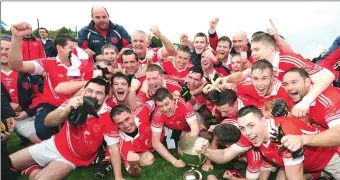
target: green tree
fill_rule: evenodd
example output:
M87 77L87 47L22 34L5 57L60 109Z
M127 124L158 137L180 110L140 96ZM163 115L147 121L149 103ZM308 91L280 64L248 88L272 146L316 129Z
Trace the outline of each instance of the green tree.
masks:
M153 44L156 44L158 48L159 47L163 47L163 45L160 39L155 36L153 36L152 39Z
M1 30L1 35L11 35L11 31L9 30L4 29L6 28L1 28L0 32Z

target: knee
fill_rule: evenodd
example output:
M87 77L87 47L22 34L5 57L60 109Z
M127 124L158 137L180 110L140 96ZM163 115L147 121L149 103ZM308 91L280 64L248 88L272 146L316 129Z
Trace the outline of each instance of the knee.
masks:
M149 166L153 164L155 160L154 155L150 152L145 152L145 155L144 153L143 158L141 162L140 163L141 166Z

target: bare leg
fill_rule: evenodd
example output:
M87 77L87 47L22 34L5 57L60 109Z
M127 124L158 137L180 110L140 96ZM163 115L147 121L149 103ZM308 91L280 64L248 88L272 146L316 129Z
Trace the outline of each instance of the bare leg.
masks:
M152 153L147 151L148 152L145 152L139 153L140 157L139 165L142 166L148 166L152 165L155 160L155 159Z
M38 136L37 136L35 132L33 133L32 134L28 136L28 138L30 141L31 142L34 144L36 143L40 143L41 141Z
M35 180L58 180L62 179L67 176L67 175L73 171L73 167L70 165L64 162L60 161L51 161L46 167L36 173L35 174L33 178Z
M13 166L16 170L22 170L36 163L32 157L28 150L28 148L24 148L24 149L18 151L14 153L9 156L12 162Z
M278 173L277 174L276 180L287 180L287 178L283 169L279 169Z

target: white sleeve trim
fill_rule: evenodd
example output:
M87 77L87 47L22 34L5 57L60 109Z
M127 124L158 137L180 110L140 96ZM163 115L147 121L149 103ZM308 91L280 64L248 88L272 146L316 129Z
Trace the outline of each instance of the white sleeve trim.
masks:
M337 125L340 125L340 115L336 115L334 116L339 116L339 118L332 116L334 117L330 117L326 119L327 125L330 127L328 128L332 128Z
M246 178L254 179L258 179L260 176L260 171L256 173L253 173L247 170L246 173Z
M162 49L164 48L160 48L159 50L158 48L157 55L158 62L162 61L164 58L162 54Z
M235 143L230 146L230 147L236 151L239 152L243 153L249 150L251 147L242 147Z
M114 138L104 134L104 139L108 146L109 145L113 145L119 143L119 138Z
M294 158L283 158L284 164L286 166L291 166L296 165L302 163L303 163L304 159L304 156L301 156L301 157L293 159Z
M31 61L29 61L33 63L34 67L35 67L34 72L33 74L42 75L44 71L44 68L40 65L42 64L40 64L35 60Z
M163 128L158 128L151 125L151 129L152 131L161 133Z
M186 121L189 125L192 121L196 120L197 122L197 118L195 113L194 115L188 118L186 118Z

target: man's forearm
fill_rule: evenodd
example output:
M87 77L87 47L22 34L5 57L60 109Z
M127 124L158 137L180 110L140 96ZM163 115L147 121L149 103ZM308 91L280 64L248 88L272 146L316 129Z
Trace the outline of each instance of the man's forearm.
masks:
M85 84L89 81L71 81L67 82L63 82L58 84L55 88L56 89L54 89L57 94L67 95L72 94L76 92L80 89L85 86Z
M214 149L208 148L204 154L205 156L214 162L219 164L223 164L228 162L232 160L232 159L236 157L236 154L233 158L233 156L229 156L228 153L224 152L227 150L225 149Z
M118 144L113 144L115 145L110 145L108 146L111 160L111 163L114 171L114 175L115 179L122 179L123 177L121 169L121 158Z
M285 54L290 54L294 53L293 49L291 47L288 43L288 42L283 39L280 37L276 40L276 45L279 47L280 51L281 52Z
M128 98L127 103L128 101L128 107L132 110L136 108L137 106L137 102L136 98L137 100L136 96L137 96L135 91L130 91L127 98Z
M313 85L311 91L302 99L310 101L308 102L311 103L325 90L330 86L335 78L334 74L327 69L324 69L318 73L311 76L312 82L313 80Z
M44 124L48 127L54 127L58 126L63 123L66 119L69 113L70 112L66 111L66 107L65 109L57 109L49 113L46 117L44 121Z
M15 71L20 71L20 70L23 65L23 56L21 52L22 52L22 38L17 37L13 36L11 40L11 43L8 54L8 64L10 68L11 69Z
M325 147L336 146L340 145L340 125L337 125L330 129L328 129L326 130L317 134L311 135L303 135L303 138L305 142L304 144L308 146L316 146Z
M161 142L157 142L155 146L154 147L155 150L166 160L171 163L175 161L176 160L177 160L164 146Z
M172 55L176 52L176 50L169 39L162 35L161 34L159 38L163 44L165 49L169 54L167 54L167 56Z

